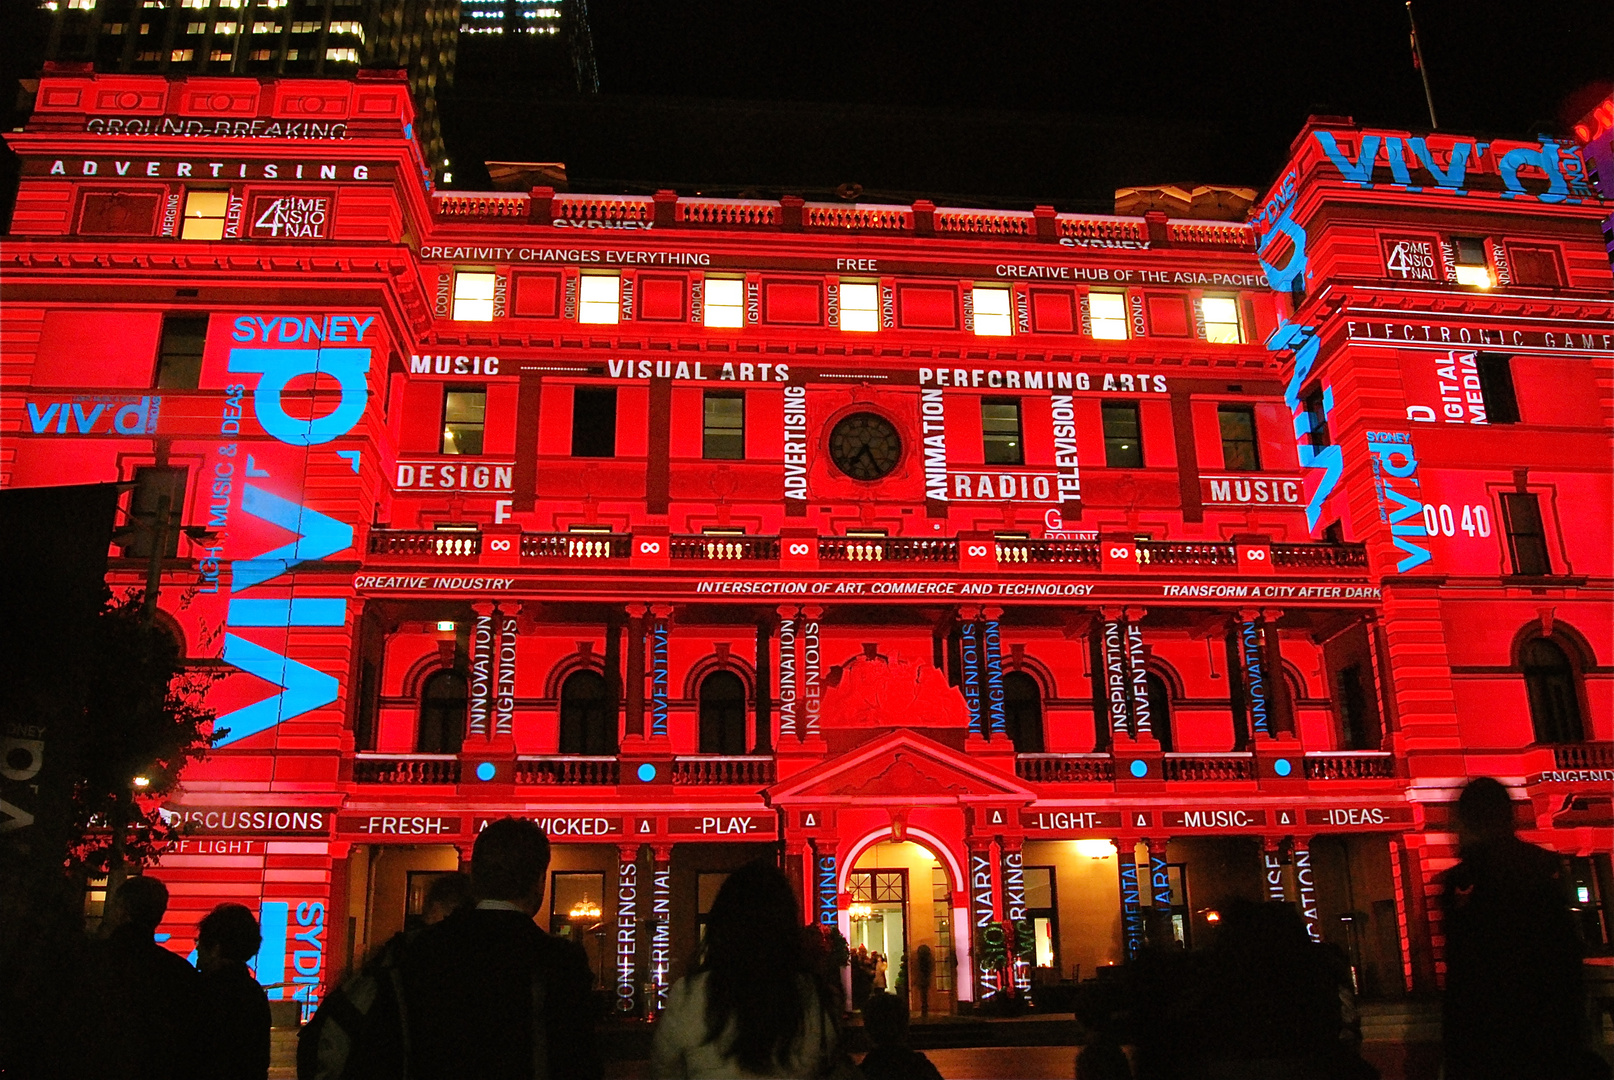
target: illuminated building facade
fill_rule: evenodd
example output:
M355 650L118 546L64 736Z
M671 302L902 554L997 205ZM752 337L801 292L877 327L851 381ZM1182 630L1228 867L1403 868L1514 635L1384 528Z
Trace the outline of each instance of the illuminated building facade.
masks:
M163 616L197 661L227 666L211 697L227 735L170 807L192 830L156 870L176 894L166 930L184 951L201 913L225 898L258 905L267 929L258 978L303 999L406 921L433 875L460 866L485 821L512 812L541 820L556 843L549 925L580 937L623 1012L643 1011L682 970L722 874L748 858L776 854L799 883L807 916L894 958L932 948L938 1010L1125 962L1151 931L1204 945L1228 896L1295 901L1314 935L1346 948L1369 995L1434 986L1443 949L1433 894L1454 853L1449 810L1465 776L1500 775L1516 789L1523 834L1564 854L1589 940L1607 948L1614 729L1608 474L1614 323L1598 203L1567 147L1373 131L1314 118L1250 223L895 205L428 190L401 83L47 76L26 131L7 136L24 172L6 255L5 484L130 481L132 516L200 528L166 535ZM136 537L114 562L113 585L142 582L151 542ZM304 124L312 99L342 130ZM211 137L163 134L196 120Z

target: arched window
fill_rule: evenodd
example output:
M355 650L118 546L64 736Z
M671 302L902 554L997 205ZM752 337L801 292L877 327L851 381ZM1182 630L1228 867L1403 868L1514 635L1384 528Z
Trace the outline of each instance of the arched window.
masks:
M607 700L606 684L603 675L592 670L583 669L574 672L566 678L561 691L559 752L563 754L609 755L617 753L617 729L616 718Z
M1005 718L1008 735L1017 753L1040 753L1044 751L1043 715L1039 684L1031 675L1022 671L1013 671L1004 675L1003 681Z
M1535 638L1522 649L1522 667L1536 742L1546 744L1581 742L1585 738L1580 705L1578 676L1569 658L1557 644L1547 638Z
M1162 676L1149 671L1146 675L1146 686L1151 715L1151 725L1155 736L1161 745L1162 751L1169 752L1173 751L1171 705L1171 696L1169 688Z
M699 693L700 752L704 754L740 755L746 752L746 691L741 679L732 672L719 670L707 675L701 682Z
M422 687L416 750L422 753L459 753L464 737L468 698L466 677L456 671L444 669L430 675Z

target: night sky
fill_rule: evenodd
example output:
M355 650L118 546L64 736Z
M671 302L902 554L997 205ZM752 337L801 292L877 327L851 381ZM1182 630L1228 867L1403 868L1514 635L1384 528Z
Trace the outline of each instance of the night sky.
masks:
M1038 200L1091 209L1120 185L1190 180L1262 186L1273 176L1307 113L1347 114L1370 126L1428 128L1422 87L1411 61L1406 11L1400 0L1287 0L1281 3L909 3L593 0L589 7L603 98L580 113L563 104L524 113L520 124L457 112L449 133L472 181L477 157L568 161L575 190L709 187L709 193L812 191L851 181L899 196L958 193L977 202ZM1566 128L1596 101L1588 86L1614 77L1614 2L1418 0L1415 7L1441 128L1506 136Z

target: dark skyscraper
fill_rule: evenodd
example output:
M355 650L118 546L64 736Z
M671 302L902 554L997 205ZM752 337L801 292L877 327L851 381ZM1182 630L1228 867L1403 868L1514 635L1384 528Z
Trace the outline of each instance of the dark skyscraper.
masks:
M476 96L497 89L557 94L595 94L600 88L585 0L464 0L459 4L460 62L465 81L461 91Z
M360 67L396 67L406 70L419 113L420 139L430 161L437 165L444 157L436 97L453 79L460 4L434 0L43 0L37 7L44 61L90 63L101 72L215 75L350 77Z

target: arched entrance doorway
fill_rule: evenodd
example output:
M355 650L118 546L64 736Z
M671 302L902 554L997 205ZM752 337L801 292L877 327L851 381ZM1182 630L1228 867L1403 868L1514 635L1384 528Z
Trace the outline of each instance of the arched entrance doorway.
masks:
M914 1016L952 1013L957 999L957 934L965 929L954 925L958 914L953 905L955 886L949 866L929 845L915 840L883 839L864 848L846 872L845 891L852 901L847 911L847 937L853 956L850 968L852 1004L859 1008L871 992L881 990L905 996Z

